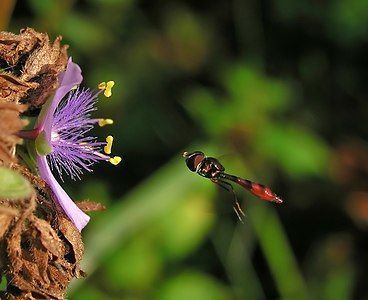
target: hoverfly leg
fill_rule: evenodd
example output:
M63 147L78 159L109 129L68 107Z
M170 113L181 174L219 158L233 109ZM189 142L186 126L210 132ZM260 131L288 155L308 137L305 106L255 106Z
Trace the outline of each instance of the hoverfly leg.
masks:
M235 212L239 220L240 221L244 224L242 217L242 216L245 217L245 214L241 208L239 203L236 198L235 200L234 198L234 202L233 209Z
M245 218L245 214L241 208L241 207L237 199L237 197L233 189L233 186L229 183L219 179L213 178L211 178L211 181L215 183L229 192L232 193L234 202L233 209L237 216L239 220L243 223L244 223L242 217L243 215Z
M245 217L245 214L240 205L238 201L237 200L236 198L235 202L234 206L235 206L237 211L243 216Z
M244 224L244 222L240 214L243 214L243 212L241 209L240 211L238 207L239 206L235 205L239 203L237 201L236 204L233 205L233 209L238 218L240 222Z

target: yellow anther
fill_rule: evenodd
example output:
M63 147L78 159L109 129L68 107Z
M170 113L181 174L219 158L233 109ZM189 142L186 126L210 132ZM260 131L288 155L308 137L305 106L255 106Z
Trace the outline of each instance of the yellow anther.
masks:
M104 152L107 154L111 154L111 150L113 141L113 137L110 135L111 136L107 136L106 139L107 144L106 145L104 148Z
M117 156L113 156L115 157L109 159L109 162L114 165L118 165L121 161L122 160L121 157Z
M104 125L109 125L113 124L113 120L111 119L101 119L98 121L98 125L101 127L106 126Z
M100 90L104 90L104 95L107 97L111 97L112 93L112 87L114 86L115 82L113 81L108 81L107 83L105 82L100 83L98 86L98 87Z

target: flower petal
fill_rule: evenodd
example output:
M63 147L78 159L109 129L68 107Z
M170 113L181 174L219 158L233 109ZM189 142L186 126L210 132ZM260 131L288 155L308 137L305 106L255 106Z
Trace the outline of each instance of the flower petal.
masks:
M53 175L48 165L47 161L46 156L42 156L38 155L37 158L37 162L41 178L45 180L49 185L54 194L57 201L64 211L68 217L75 225L78 229L80 231L86 226L90 219L91 218L87 215L80 209L78 207L68 195L62 188L56 180Z
M78 85L82 82L83 78L81 74L81 70L79 66L72 62L72 58L69 58L66 70L59 75L59 86L55 93L53 98L50 103L45 103L45 113L41 112L37 122L36 127L41 130L45 130L46 135L46 139L50 142L51 136L51 130L53 118L54 113L60 102L63 98L74 86Z

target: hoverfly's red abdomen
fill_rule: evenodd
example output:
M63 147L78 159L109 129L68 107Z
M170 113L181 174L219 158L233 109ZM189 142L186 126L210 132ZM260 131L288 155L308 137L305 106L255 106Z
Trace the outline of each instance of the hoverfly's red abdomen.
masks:
M231 179L248 190L253 194L259 198L263 200L264 200L277 203L281 203L284 201L280 198L275 194L274 194L270 188L261 184L237 177L231 176L227 176Z
M283 200L273 193L271 189L270 188L260 184L252 182L252 186L250 191L255 195L261 199L264 200L278 203L282 203L284 201Z

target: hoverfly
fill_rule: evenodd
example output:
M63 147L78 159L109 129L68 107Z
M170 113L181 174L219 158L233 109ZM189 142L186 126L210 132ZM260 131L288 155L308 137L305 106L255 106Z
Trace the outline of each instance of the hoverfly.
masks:
M192 152L184 152L183 156L186 160L186 164L190 171L198 173L201 177L209 178L214 183L220 186L233 194L234 198L234 203L233 208L240 221L242 221L241 216L245 216L238 202L232 186L228 181L236 183L260 199L280 204L284 201L275 194L272 191L269 187L243 178L225 173L225 169L221 163L216 158L208 157L201 151L196 151Z

